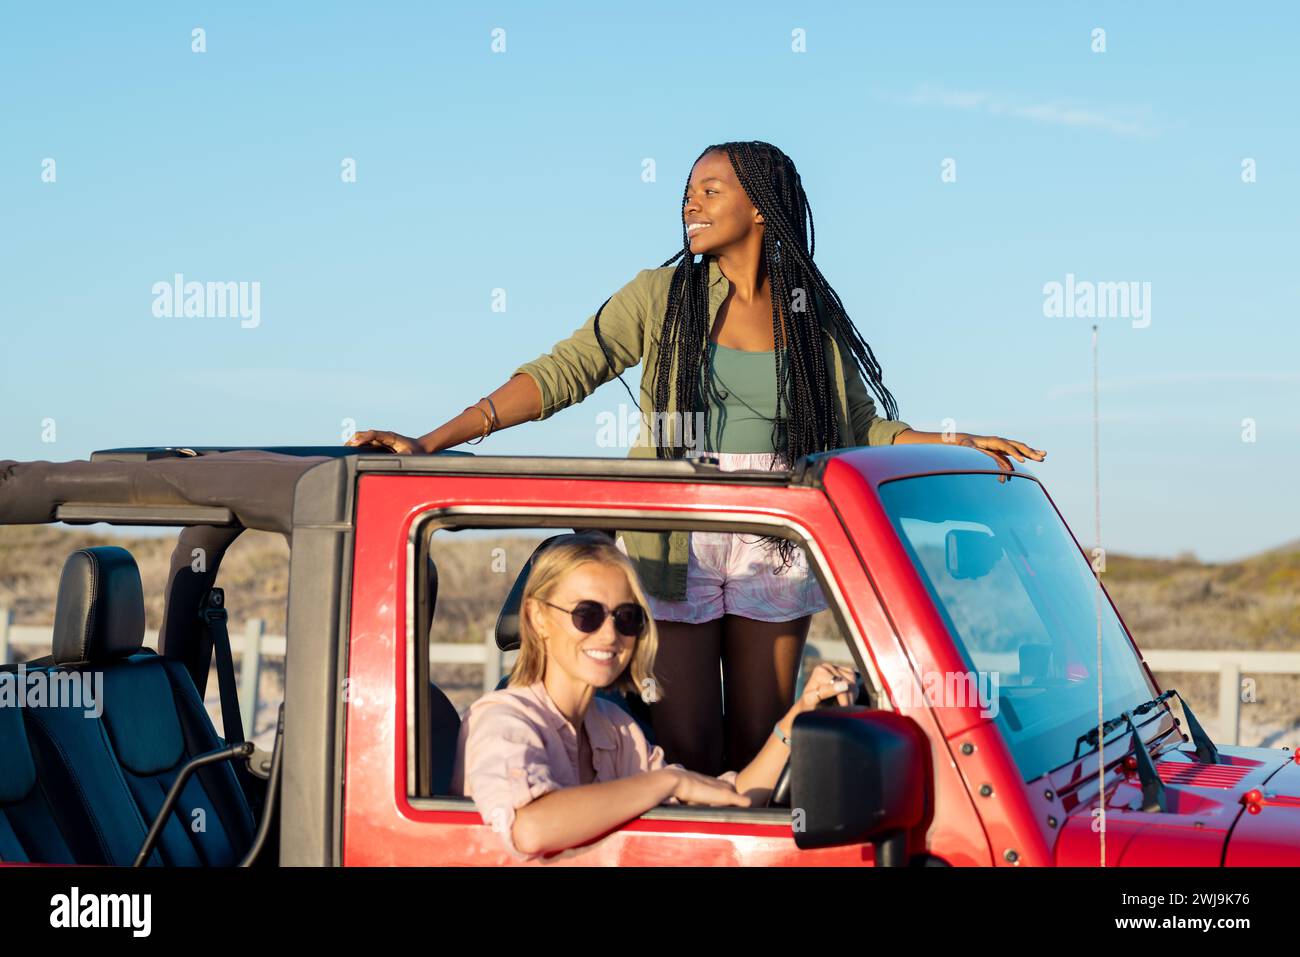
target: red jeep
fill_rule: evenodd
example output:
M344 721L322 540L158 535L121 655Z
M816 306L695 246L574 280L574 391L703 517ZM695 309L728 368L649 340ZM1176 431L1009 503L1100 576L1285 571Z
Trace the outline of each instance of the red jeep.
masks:
M459 725L458 710L432 677L428 639L442 601L430 541L469 530L714 529L789 537L805 549L862 685L857 705L801 714L794 726L791 760L767 808L659 807L584 846L534 864L963 865L1098 865L1150 865L1300 865L1300 766L1288 750L1215 746L1174 691L1163 692L1040 481L1022 467L1006 473L976 450L930 445L845 450L806 458L790 471L721 471L707 462L465 455L398 456L348 448L112 449L73 463L0 462L0 522L179 526L157 654L143 648L140 573L124 548L82 549L68 559L59 591L52 655L1 672L37 685L99 674L104 679L100 714L55 700L0 709L0 861L108 864L506 865L515 863L467 798L447 794ZM242 740L226 626L218 573L225 550L246 527L283 533L291 545L284 707L271 756ZM526 564L503 602L495 641L510 651ZM222 692L223 740L201 704L214 654ZM641 720L639 701L619 701Z

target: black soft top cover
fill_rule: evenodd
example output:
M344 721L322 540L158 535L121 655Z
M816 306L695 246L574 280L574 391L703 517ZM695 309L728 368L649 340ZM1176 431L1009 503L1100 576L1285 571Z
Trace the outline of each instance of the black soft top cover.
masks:
M296 482L305 472L339 454L333 450L321 455L284 454L267 450L242 450L163 455L96 453L94 459L63 462L0 460L0 524L37 524L61 521L57 511L61 505L149 507L207 506L228 509L241 527L287 533L292 529Z

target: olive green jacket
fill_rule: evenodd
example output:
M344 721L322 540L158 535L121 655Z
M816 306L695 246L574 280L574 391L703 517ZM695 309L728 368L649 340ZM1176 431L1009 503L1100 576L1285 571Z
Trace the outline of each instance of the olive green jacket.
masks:
M594 335L594 317L548 353L514 370L534 378L542 395L542 407L538 422L579 401L626 369L641 363L640 403L642 415L638 439L628 452L631 458L655 458L650 432L655 368L670 285L675 266L643 270L613 295L601 313L600 330L613 364L612 370ZM852 445L887 445L909 427L905 422L881 418L854 362L842 362L840 343L826 328L827 366L836 395L840 435L852 437ZM620 534L648 592L664 600L685 599L689 533L628 531ZM713 256L708 256L709 280L709 330L731 286ZM675 408L675 395L669 394L668 408Z

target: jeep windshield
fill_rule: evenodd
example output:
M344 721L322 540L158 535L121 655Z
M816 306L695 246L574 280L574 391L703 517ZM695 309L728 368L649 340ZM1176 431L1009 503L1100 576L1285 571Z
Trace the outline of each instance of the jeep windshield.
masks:
M1024 779L1029 781L1069 761L1079 732L1097 717L1097 588L1092 569L1039 484L1026 476L1010 476L1002 483L995 474L917 476L881 484L879 496L970 670L996 692L996 721L1004 734ZM1155 693L1107 597L1101 596L1101 665L1105 713L1114 714L1150 699Z

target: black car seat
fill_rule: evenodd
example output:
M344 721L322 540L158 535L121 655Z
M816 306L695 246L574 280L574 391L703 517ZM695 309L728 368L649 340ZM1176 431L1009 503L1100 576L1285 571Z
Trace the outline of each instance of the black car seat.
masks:
M56 606L52 671L89 676L103 682L98 716L70 708L28 709L27 718L39 778L75 806L105 864L131 864L169 788L190 758L223 747L184 664L143 648L145 618L139 569L129 551L116 546L100 546L73 551L64 565ZM239 862L251 844L256 822L229 762L205 766L189 778L161 834L151 864L229 866Z
M16 702L0 705L0 862L71 864L83 860L87 863L104 863L88 846L79 854L73 850L70 836L65 833L67 815L60 812L46 789L45 782L39 779L28 739L24 710ZM30 672L39 670L6 666L0 680L11 685L16 696L19 682L26 682Z

